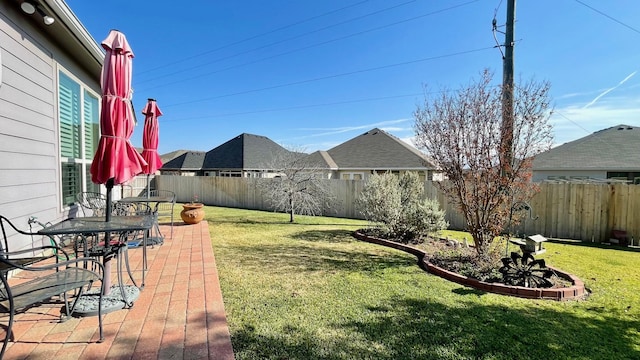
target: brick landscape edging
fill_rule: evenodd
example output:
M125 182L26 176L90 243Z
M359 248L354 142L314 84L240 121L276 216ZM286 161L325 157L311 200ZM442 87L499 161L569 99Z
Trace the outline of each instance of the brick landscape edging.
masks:
M433 274L462 285L469 286L483 291L505 295L534 299L547 299L559 301L563 301L581 298L586 294L584 284L578 277L555 268L548 266L548 268L554 271L556 275L572 283L572 286L563 288L529 288L496 283L490 283L481 281L458 274L439 267L431 263L427 259L426 252L417 248L404 244L368 236L356 231L353 236L360 240L376 244L393 248L415 255L418 259L418 265L423 269Z

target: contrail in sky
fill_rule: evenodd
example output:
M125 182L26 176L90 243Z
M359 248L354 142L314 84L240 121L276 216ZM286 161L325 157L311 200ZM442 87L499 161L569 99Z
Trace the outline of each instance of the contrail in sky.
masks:
M406 122L411 119L399 119L393 120L379 122L365 125L330 128L301 128L296 130L318 131L322 132L304 136L296 137L293 139L300 139L312 137L325 136L338 134L353 131L366 129L369 130L373 127L382 127L395 124Z
M584 106L583 109L585 109L589 107L595 103L602 97L610 92L614 90L623 84L627 81L637 73L637 71L634 71L626 77L615 86L606 90L601 93L596 97L589 103Z

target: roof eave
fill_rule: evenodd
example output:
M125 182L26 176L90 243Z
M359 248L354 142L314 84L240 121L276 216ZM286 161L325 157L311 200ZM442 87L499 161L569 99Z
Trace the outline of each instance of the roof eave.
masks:
M104 60L104 52L102 48L91 35L68 6L63 0L44 0L43 2L53 11L60 21L66 28L69 32L86 51L92 60L95 60L95 63L89 64L87 62L87 66L101 68ZM66 39L61 39L63 43L69 39L65 38Z

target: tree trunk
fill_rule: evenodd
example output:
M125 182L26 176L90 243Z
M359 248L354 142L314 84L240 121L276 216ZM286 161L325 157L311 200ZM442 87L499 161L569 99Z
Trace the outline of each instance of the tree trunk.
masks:
M289 202L290 212L290 218L289 222L292 223L294 222L294 213L293 200L290 196Z

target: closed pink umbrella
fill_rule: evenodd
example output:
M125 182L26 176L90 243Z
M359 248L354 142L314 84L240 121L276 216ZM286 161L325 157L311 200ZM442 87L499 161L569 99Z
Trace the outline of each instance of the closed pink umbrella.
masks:
M148 165L143 168L143 173L150 175L155 173L163 164L158 153L159 133L158 117L163 115L155 99L148 99L148 101L142 112L145 116L144 128L142 140L143 146L142 156Z
M101 84L102 88L102 98L100 118L101 137L90 169L93 183L106 184L107 195L106 222L110 221L112 209L111 195L113 186L125 182L141 173L146 162L129 141L135 125L131 101L131 95L132 59L134 55L124 34L116 30L111 30L107 38L101 43L106 52L102 70ZM109 257L104 260L105 273L110 274L111 259ZM105 276L105 287L107 295L110 290L110 276ZM109 241L105 241L106 246L109 247Z
M144 159L135 149L129 140L135 125L131 102L131 91L132 59L134 55L124 35L116 30L111 30L108 36L101 44L106 51L102 72L102 104L100 116L100 123L101 137L90 169L93 183L106 184L107 190L107 206L111 206L111 190L114 185L123 183L141 173L146 163ZM109 221L111 209L107 208L107 221Z

